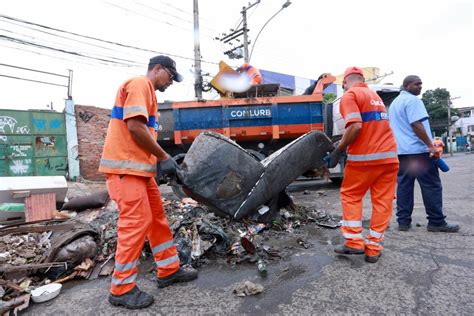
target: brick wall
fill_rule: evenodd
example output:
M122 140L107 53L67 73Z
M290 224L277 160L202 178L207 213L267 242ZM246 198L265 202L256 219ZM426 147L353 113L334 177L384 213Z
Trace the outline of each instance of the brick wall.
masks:
M98 172L99 163L108 126L111 110L109 109L98 108L93 106L75 105L76 119L78 138L78 154L80 166L80 173L82 177L88 180L105 180L102 174Z

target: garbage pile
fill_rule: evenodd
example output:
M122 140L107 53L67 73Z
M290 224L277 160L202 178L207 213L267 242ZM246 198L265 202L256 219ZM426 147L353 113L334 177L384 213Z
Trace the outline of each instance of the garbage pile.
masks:
M51 248L51 244L50 239L52 232L33 233L35 232L22 235L9 235L0 237L0 265L18 266L28 264L40 262L45 252Z
M250 218L237 222L229 218L217 216L212 212L207 211L206 207L189 198L185 198L181 201L165 201L165 207L178 251L179 256L182 264L190 264L196 267L206 263L211 259L222 258L231 264L246 262L255 263L259 260L277 260L286 256L286 250L273 246L269 241L270 237L276 239L283 235L297 231L300 227L313 223L322 227L331 228L340 227L339 220L327 214L323 211L297 205L292 203L285 208L282 208L270 223L260 223ZM298 244L306 249L311 246L302 238L298 238Z

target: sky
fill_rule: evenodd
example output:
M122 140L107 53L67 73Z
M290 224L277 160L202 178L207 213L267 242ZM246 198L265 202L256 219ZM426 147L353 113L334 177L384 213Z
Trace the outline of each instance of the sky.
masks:
M194 61L193 0L150 0L17 0L0 2L0 109L47 109L52 102L54 110L62 111L68 88L4 77L9 76L64 85L68 85L68 78L16 68L20 67L67 76L69 69L73 71L72 96L76 104L112 108L118 86L131 76L145 75L148 59L160 53L168 54L176 60L178 71L185 76L184 82L174 84L163 93L157 93L159 102L166 100L194 100ZM383 83L391 83L398 86L406 75L419 75L423 81L423 89L446 88L456 99L452 101L455 108L473 106L472 58L473 54L472 0L421 0L415 1L337 0L327 1L291 0L291 5L269 22L255 42L255 38L266 21L278 11L286 0L262 0L248 11L249 36L253 50L251 64L262 69L308 78L316 78L324 72L340 75L348 66L379 67L382 73L393 73L385 78ZM222 53L232 47L215 39L229 33L229 29L238 27L242 7L249 4L249 0L199 0L200 28L199 32L203 72L211 76L218 72L218 61L223 60L232 66L238 66L243 60L229 59ZM204 93L206 99L216 98L216 92ZM205 75L204 80L209 81L211 77Z

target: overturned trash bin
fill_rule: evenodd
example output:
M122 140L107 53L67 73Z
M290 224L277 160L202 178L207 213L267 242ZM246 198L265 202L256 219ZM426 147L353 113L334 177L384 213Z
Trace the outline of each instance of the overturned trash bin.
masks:
M211 208L218 215L229 216L238 220L255 212L258 207L270 201L299 176L311 169L318 169L324 165L323 158L332 148L332 143L326 135L320 132L314 131L303 135L260 162L249 153L233 141L220 134L209 132L201 133L194 141L185 157L178 175L178 179L187 195Z

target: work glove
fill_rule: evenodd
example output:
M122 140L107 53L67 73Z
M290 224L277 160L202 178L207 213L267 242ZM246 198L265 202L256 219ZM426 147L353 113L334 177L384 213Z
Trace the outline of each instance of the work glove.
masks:
M341 155L344 152L340 150L339 151L336 147L334 150L323 158L323 160L328 168L334 168L339 162Z
M177 169L179 169L179 166L174 159L170 157L169 159L163 160L159 162L159 175L162 176L171 176L176 175Z

